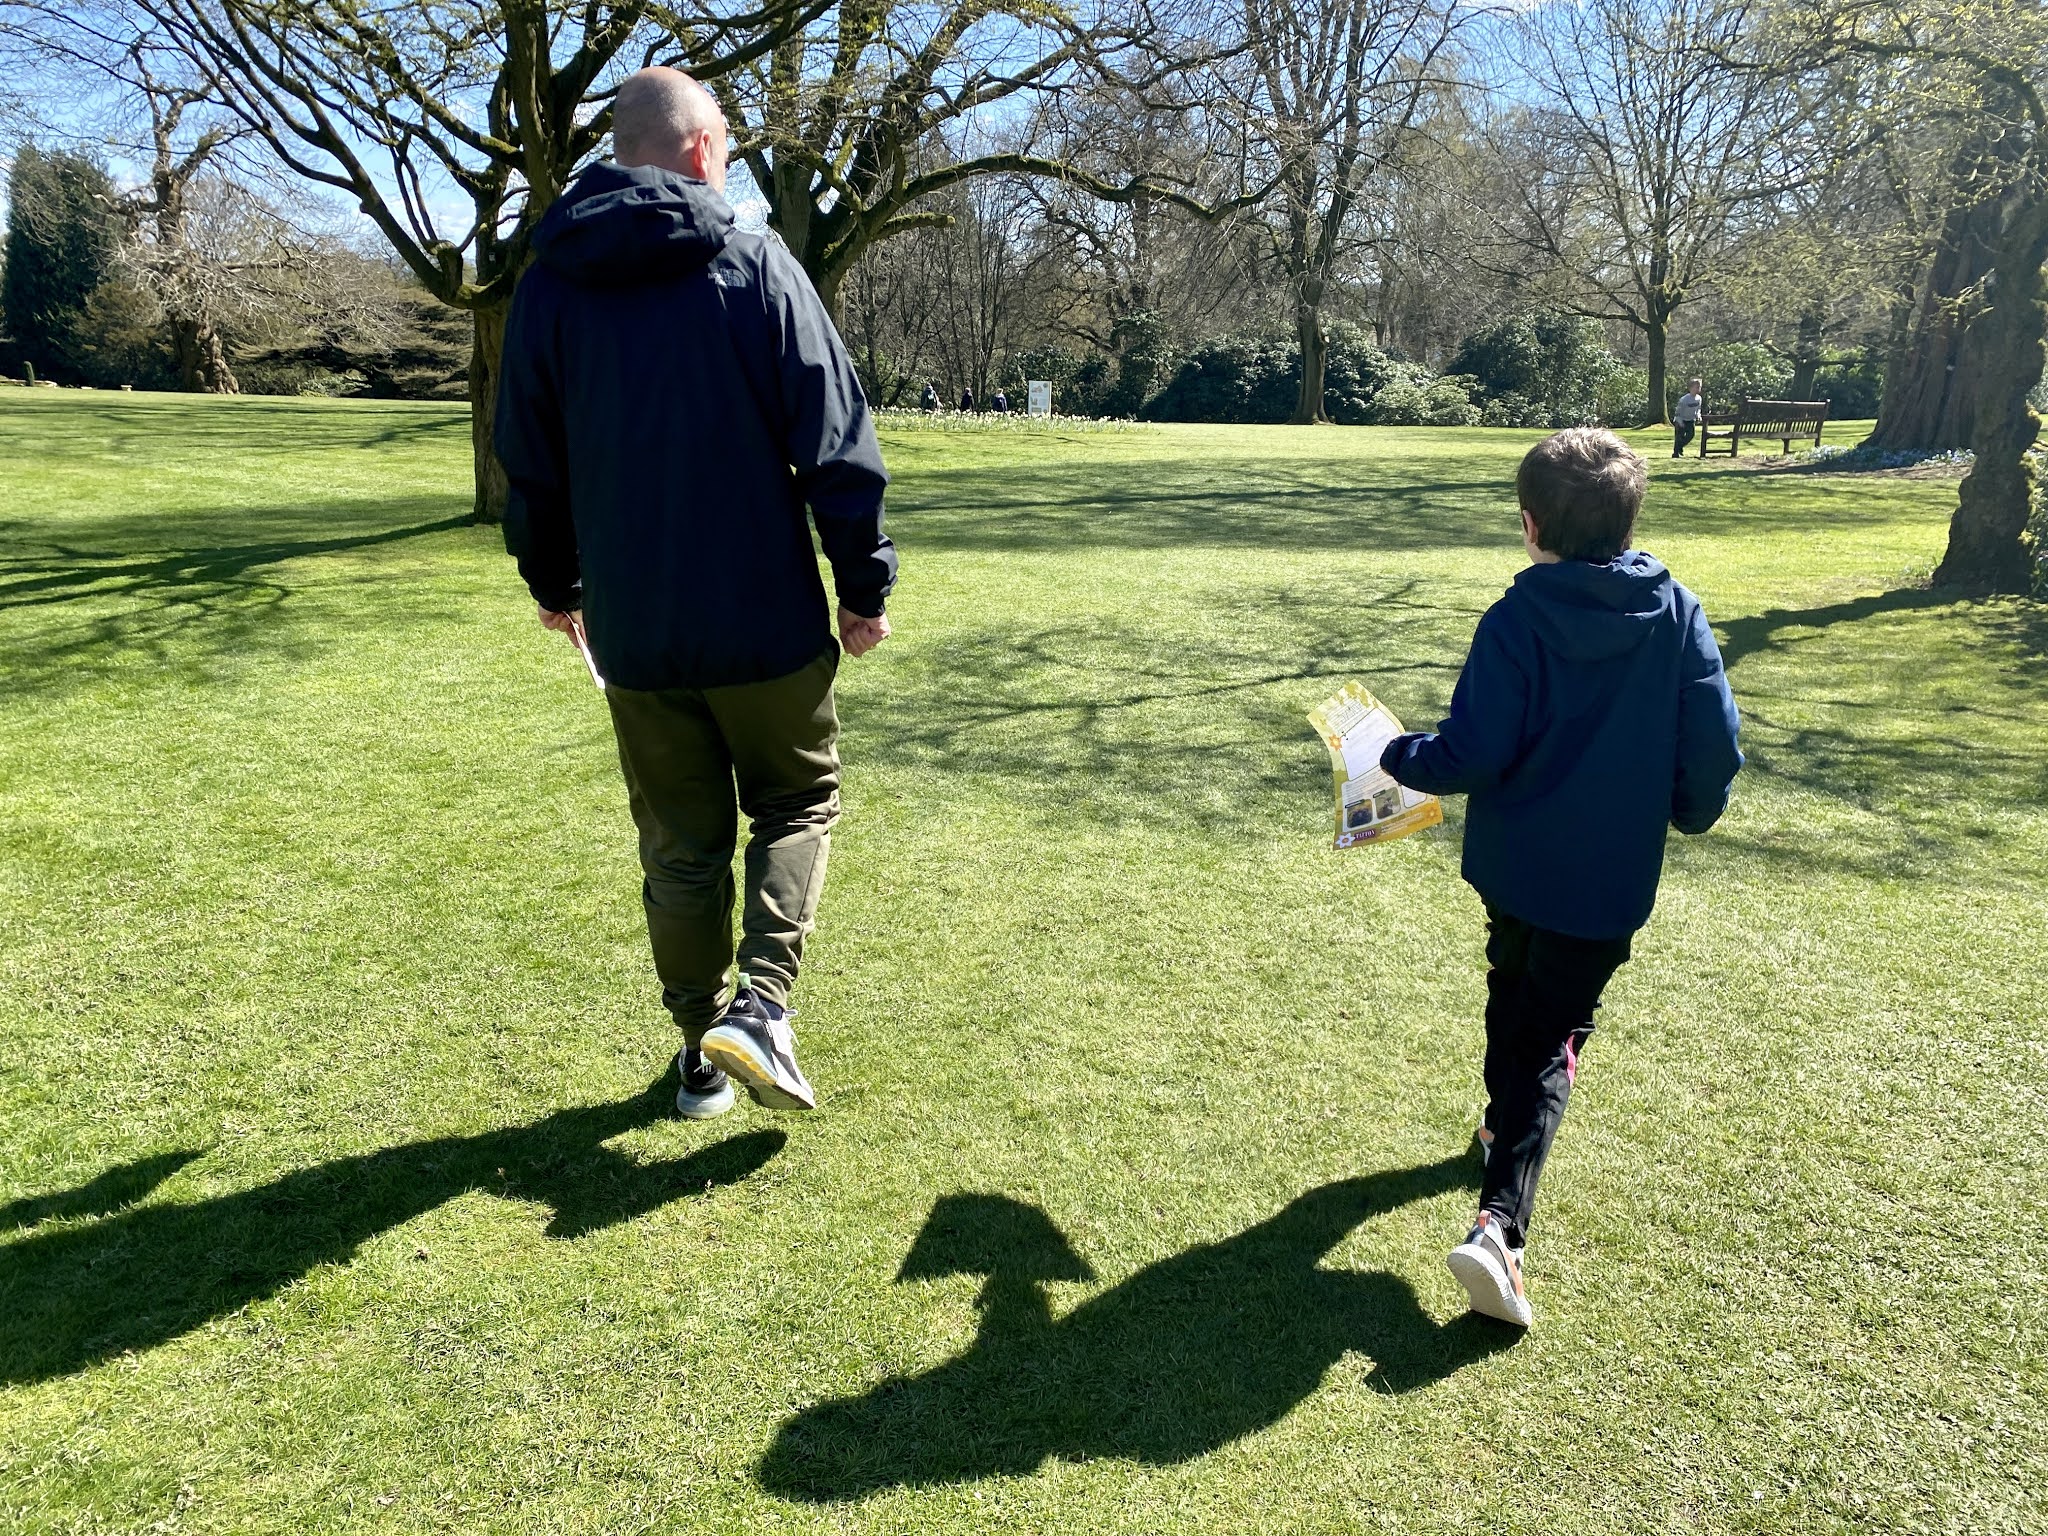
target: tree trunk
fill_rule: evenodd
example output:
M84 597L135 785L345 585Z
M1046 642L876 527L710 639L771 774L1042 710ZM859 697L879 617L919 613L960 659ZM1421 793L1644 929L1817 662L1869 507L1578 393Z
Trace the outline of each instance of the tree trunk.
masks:
M186 392L232 395L240 394L239 383L229 363L218 331L206 322L193 318L178 318L170 322L181 387Z
M1887 451L1943 451L1963 447L1973 439L1978 400L1974 353L1997 338L1979 335L1972 319L1973 296L1991 269L2003 204L2002 189L1971 204L1952 208L1944 219L1936 248L1910 320L1906 346L1888 360L1876 424L1867 445Z
M1655 427L1668 421L1667 372L1668 316L1658 313L1653 307L1644 323L1648 352L1647 375L1647 405L1644 425Z
M1962 483L1944 557L1933 578L1936 585L1960 587L1980 592L2027 592L2031 583L2030 560L2023 538L2032 506L2036 473L2027 452L2038 438L2041 421L2026 399L2042 378L2048 321L2048 201L2038 201L2015 221L2023 226L2001 244L1989 289L1990 302L1970 327L1975 350L1974 374L1979 404L1971 440L1976 462Z
M492 445L500 364L509 300L473 311L474 329L469 375L474 471L474 520L485 523L502 523L510 486Z
M1297 404L1290 421L1293 425L1327 423L1329 418L1324 408L1324 394L1328 346L1327 335L1320 322L1319 304L1304 298L1297 303L1297 337L1301 371Z
M1790 398L1799 401L1813 400L1817 373L1821 358L1824 318L1817 310L1808 310L1801 315L1798 321L1793 354L1794 370L1789 388Z
M847 273L845 265L836 265L831 269L812 274L814 287L822 304L836 331L841 331L841 303L843 286Z

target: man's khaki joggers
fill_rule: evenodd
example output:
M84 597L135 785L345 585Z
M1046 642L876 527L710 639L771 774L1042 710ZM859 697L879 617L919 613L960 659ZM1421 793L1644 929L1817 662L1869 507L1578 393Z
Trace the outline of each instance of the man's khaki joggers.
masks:
M733 963L757 993L786 1007L824 883L831 829L839 814L838 724L832 687L839 657L836 646L794 673L762 683L645 692L609 687L607 693L640 847L648 930L664 1001L691 1046L717 1021L733 987ZM741 938L735 955L731 922L735 896L732 872L739 810L750 819Z

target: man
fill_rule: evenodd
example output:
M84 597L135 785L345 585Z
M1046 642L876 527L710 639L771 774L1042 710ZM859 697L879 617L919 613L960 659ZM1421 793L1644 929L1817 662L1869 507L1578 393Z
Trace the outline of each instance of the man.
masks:
M587 169L544 216L506 327L495 443L511 483L505 535L547 627L586 639L606 692L640 847L645 913L664 1002L682 1031L677 1109L692 1119L719 1115L734 1102L728 1073L768 1107L811 1109L816 1097L797 1064L788 1002L821 892L840 783L833 684L840 647L857 658L890 635L883 604L896 579L896 555L882 528L885 475L864 396L841 342L802 268L774 236L738 233L725 197L727 126L711 97L684 73L655 67L628 78L614 102L614 160ZM736 806L750 818L741 942L734 951L732 921ZM805 508L832 569L839 603L835 646Z
M1702 379L1694 378L1689 383L1687 392L1680 397L1673 415L1674 427L1674 458L1681 458L1703 418Z

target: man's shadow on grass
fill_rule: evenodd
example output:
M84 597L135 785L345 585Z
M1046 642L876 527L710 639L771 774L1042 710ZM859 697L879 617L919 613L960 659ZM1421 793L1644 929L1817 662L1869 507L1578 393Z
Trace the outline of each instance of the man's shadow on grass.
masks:
M885 1489L1033 1473L1046 1459L1126 1458L1154 1465L1189 1461L1275 1423L1311 1394L1341 1357L1355 1352L1371 1360L1368 1383L1387 1393L1423 1387L1515 1342L1513 1331L1468 1314L1442 1326L1425 1314L1408 1282L1390 1273L1324 1269L1319 1262L1360 1223L1410 1203L1477 1184L1478 1160L1468 1154L1417 1168L1340 1181L1307 1192L1269 1219L1225 1241L1200 1246L1153 1265L1054 1321L1043 1284L1093 1278L1090 1268L1039 1209L1001 1196L958 1194L938 1201L898 1274L898 1281L967 1273L985 1274L979 1334L967 1352L921 1375L890 1377L862 1395L813 1406L784 1424L759 1467L760 1482L771 1493L812 1502L852 1499Z
M787 1139L780 1131L757 1131L729 1138L676 1160L642 1163L603 1144L669 1114L672 1079L618 1103L559 1111L531 1124L476 1135L420 1141L302 1169L255 1188L186 1204L133 1205L197 1153L161 1154L99 1176L79 1189L0 1206L0 1383L32 1382L72 1372L126 1352L149 1349L281 1289L319 1264L346 1261L362 1242L466 1192L481 1191L552 1207L547 1235L568 1239L643 1215L673 1200L743 1180L772 1159ZM62 1218L88 1222L13 1233Z

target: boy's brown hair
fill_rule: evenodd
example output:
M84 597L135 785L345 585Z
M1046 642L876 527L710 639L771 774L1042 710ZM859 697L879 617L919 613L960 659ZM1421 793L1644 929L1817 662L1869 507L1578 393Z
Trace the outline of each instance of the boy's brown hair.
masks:
M1646 487L1647 472L1644 461L1615 434L1605 429L1579 427L1560 431L1538 443L1525 455L1517 474L1517 498L1535 526L1537 547L1565 559L1606 563L1628 548Z

